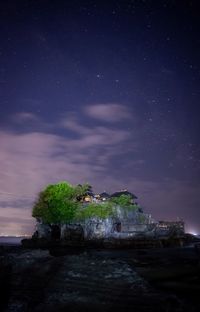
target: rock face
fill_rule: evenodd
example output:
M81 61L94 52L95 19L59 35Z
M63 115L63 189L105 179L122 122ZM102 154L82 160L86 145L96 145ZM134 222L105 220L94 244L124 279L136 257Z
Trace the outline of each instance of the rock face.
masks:
M61 239L65 240L80 241L84 240L84 232L83 227L79 224L65 224L61 226Z
M60 225L47 225L40 222L36 227L36 231L32 237L41 239L44 238L48 240L58 240L80 242L84 240L86 241L91 240L102 240L113 239L128 240L137 238L152 239L156 239L174 237L179 237L184 234L184 226L183 222L156 222L150 215L146 214L139 210L125 209L119 206L116 206L116 212L114 216L101 219L97 217L92 217L80 222Z
M114 232L113 222L112 218L100 219L96 218L92 218L87 220L86 221L83 225L84 231L84 235L85 239L100 239L105 238L111 236Z
M94 218L87 219L82 225L84 232L84 239L99 239L116 238L120 238L124 239L141 235L145 235L153 237L155 232L156 224L154 220L148 215L138 211L133 210L128 211L117 205L115 217L109 217L104 219Z
M42 222L37 222L35 231L33 235L33 238L42 238L49 239L51 238L51 234L52 230L50 226L46 224L40 223Z

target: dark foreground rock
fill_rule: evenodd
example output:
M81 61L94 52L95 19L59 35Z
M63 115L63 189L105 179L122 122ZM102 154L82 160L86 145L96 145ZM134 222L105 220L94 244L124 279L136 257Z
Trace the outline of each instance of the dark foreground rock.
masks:
M159 238L161 239L155 238L149 238L141 235L135 238L115 238L113 237L101 239L93 239L87 240L73 239L62 240L58 239L36 238L34 237L30 239L22 239L22 245L26 248L36 248L62 250L72 247L77 248L82 248L86 249L90 248L121 249L130 249L134 248L138 249L143 248L156 248L178 246L184 246L186 241L184 237L175 237Z
M187 311L194 312L199 311L200 276L199 267L199 260L194 248L127 250L91 249L86 251L71 248L67 255L56 257L50 255L48 250L15 248L1 251L2 267L0 279L4 275L4 283L8 285L4 292L3 304L1 306L2 311L12 311L21 312L25 311L36 312L45 311L151 311ZM7 266L7 271L3 272Z

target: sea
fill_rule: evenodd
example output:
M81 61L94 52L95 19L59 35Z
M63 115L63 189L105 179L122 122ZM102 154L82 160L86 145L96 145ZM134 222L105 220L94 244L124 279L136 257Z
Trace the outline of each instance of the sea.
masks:
M24 236L19 237L13 236L0 236L0 245L11 245L16 246L14 245L19 245L21 244L21 240L25 238Z

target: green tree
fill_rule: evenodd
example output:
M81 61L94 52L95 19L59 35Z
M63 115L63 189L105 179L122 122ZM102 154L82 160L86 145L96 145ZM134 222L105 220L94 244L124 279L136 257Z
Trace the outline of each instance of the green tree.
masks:
M66 182L60 182L56 184L51 184L46 187L42 192L40 192L37 200L34 205L32 212L32 216L36 218L40 218L44 223L48 223L50 224L54 223L59 224L69 222L74 219L77 210L79 206L77 199L77 194L84 191L80 187L78 188L73 186Z
M79 185L75 186L74 190L75 194L77 200L80 201L85 197L88 191L92 192L92 188L91 185L90 185L87 183L82 185L81 184L77 184Z

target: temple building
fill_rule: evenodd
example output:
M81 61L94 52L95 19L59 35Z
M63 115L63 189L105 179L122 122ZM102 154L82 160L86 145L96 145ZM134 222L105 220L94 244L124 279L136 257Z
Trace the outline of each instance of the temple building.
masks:
M79 200L82 204L82 210L87 209L88 205L91 203L99 204L106 207L106 203L115 198L122 196L122 195L129 196L130 202L127 206L123 207L123 205L117 202L114 207L115 211L113 215L109 215L106 217L100 217L94 214L83 220L75 221L67 224L57 225L49 224L49 225L38 222L36 229L37 234L39 238L49 235L55 237L59 236L62 240L69 240L76 237L83 240L110 239L110 238L123 239L133 239L138 237L151 238L153 239L167 237L179 237L184 234L184 222L182 221L173 222L165 221L157 221L152 218L150 214L144 213L142 208L136 203L137 196L125 189L115 192L110 195L105 191L99 194L94 194L91 187ZM55 234L55 229L57 230L56 235Z

